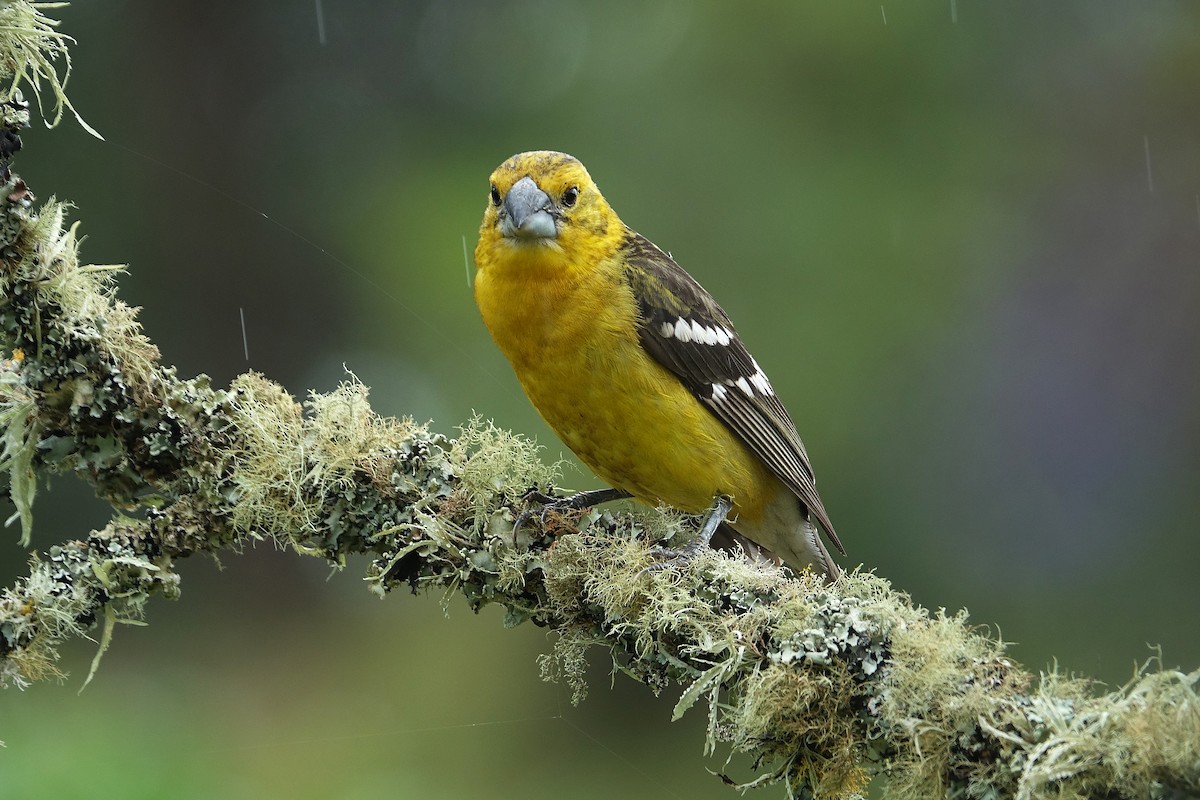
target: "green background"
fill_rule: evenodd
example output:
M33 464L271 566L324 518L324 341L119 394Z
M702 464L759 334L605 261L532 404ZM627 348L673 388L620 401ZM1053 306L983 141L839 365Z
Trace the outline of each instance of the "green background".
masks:
M15 166L37 194L75 202L87 261L131 265L120 289L180 374L209 373L219 384L252 367L299 394L333 388L349 368L370 387L379 412L428 419L447 434L476 411L541 442L552 460L563 448L532 410L478 318L467 283L464 249L472 249L492 167L520 149L561 149L581 158L625 221L675 255L722 303L791 410L811 454L824 500L851 555L931 607L970 608L974 620L1013 641L1012 654L1035 671L1052 664L1118 685L1160 644L1167 666L1200 666L1200 544L1200 4L1181 2L631 2L355 3L315 2L226 4L174 2L84 2L58 12L77 44L69 90L80 113L107 138L95 141L72 122L28 130ZM183 600L150 604L147 628L122 627L94 682L77 697L95 646L83 641L63 648L68 681L0 692L0 798L736 797L702 769L703 711L669 724L671 703L620 675L610 689L605 655L595 652L591 697L575 709L564 688L539 682L535 659L552 641L533 625L504 631L498 608L475 616L456 598L369 595L358 562L332 577L321 564L262 544L243 555L183 564ZM71 478L46 487L35 510L38 548L103 525L110 514ZM10 584L26 561L11 529L0 544L0 577ZM597 485L582 467L565 480L576 488Z

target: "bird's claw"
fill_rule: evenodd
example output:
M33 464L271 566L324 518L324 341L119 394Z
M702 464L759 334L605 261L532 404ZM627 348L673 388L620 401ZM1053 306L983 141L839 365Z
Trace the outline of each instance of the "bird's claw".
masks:
M696 558L699 553L708 547L719 525L724 522L732 506L731 500L724 496L719 496L713 510L698 533L683 548L675 549L658 546L652 548L650 552L657 560L642 570L639 574L666 569L673 566L683 567Z
M522 498L526 505L514 521L513 536L514 546L520 529L536 514L544 528L547 522L547 516L552 512L560 513L571 510L578 510L605 502L630 497L630 493L617 489L603 489L579 492L565 497L559 497L547 494L535 487L528 492ZM532 503L541 503L541 508L536 510L528 506Z
M513 543L516 544L517 536L520 530L535 514L539 514L541 523L545 526L546 515L556 501L562 499L545 493L535 487L522 496L522 500L525 506L515 519L513 527ZM530 506L535 503L541 504L541 508L536 510Z
M650 554L657 560L641 570L639 574L659 571L674 567L685 567L698 556L708 543L702 536L698 535L681 548L671 548L663 546L651 547Z

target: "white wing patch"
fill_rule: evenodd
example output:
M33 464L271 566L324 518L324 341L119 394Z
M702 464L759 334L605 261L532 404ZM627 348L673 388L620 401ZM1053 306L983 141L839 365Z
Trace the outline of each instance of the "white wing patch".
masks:
M711 399L716 402L724 401L727 393L727 387L736 387L748 398L753 399L756 394L763 397L770 397L774 395L774 390L765 374L754 361L755 373L748 377L743 376L736 379L727 379L720 383L711 383Z
M679 318L674 325L673 330L675 338L681 342L686 343L692 340L692 330L687 320Z
M674 323L668 322L661 323L659 327L659 333L665 338L669 339L673 338L682 343L694 342L711 346L728 346L733 339L733 333L722 326L714 326L706 325L697 320L690 320L680 317Z
M713 347L726 347L735 341L733 332L719 324L706 324L698 320L679 317L673 321L667 320L658 324L657 331L664 339L672 339L682 344L695 344ZM751 362L754 370L752 374L711 384L712 389L711 396L712 400L719 402L725 399L728 387L736 387L748 398L774 396L774 391L766 375L751 356Z
M751 384L762 394L766 396L770 396L774 394L773 389L767 377L755 360L752 357L751 360L755 369L755 373L749 379Z

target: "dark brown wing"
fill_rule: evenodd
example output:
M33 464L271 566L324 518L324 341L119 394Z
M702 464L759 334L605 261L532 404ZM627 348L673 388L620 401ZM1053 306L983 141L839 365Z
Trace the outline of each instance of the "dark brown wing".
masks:
M627 262L626 276L639 307L639 339L646 352L672 372L776 474L802 502L840 552L845 553L819 497L805 448L791 419L761 369L740 340L728 316L707 291L657 246L633 231L629 230L623 251Z

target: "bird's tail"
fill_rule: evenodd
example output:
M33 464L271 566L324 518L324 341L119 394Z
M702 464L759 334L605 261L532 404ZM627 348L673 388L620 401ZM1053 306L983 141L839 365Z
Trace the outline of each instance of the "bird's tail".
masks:
M718 528L711 542L712 546L727 551L744 554L749 560L781 565L789 562L765 547L758 544L740 533L727 523L722 523ZM831 556L816 525L809 519L802 517L798 522L800 527L799 534L805 546L802 563L807 562L824 573L831 580L835 580L842 572ZM796 564L792 564L793 569L800 568ZM797 561L801 558L801 554L797 553Z
M807 518L802 521L802 533L809 548L815 555L814 564L822 568L828 577L832 580L836 580L841 574L841 569L834 561L825 544L819 530L812 520Z
M739 533L726 522L722 522L718 527L711 541L711 546L724 551L741 554L752 561L761 562L778 565L784 563L779 557Z

